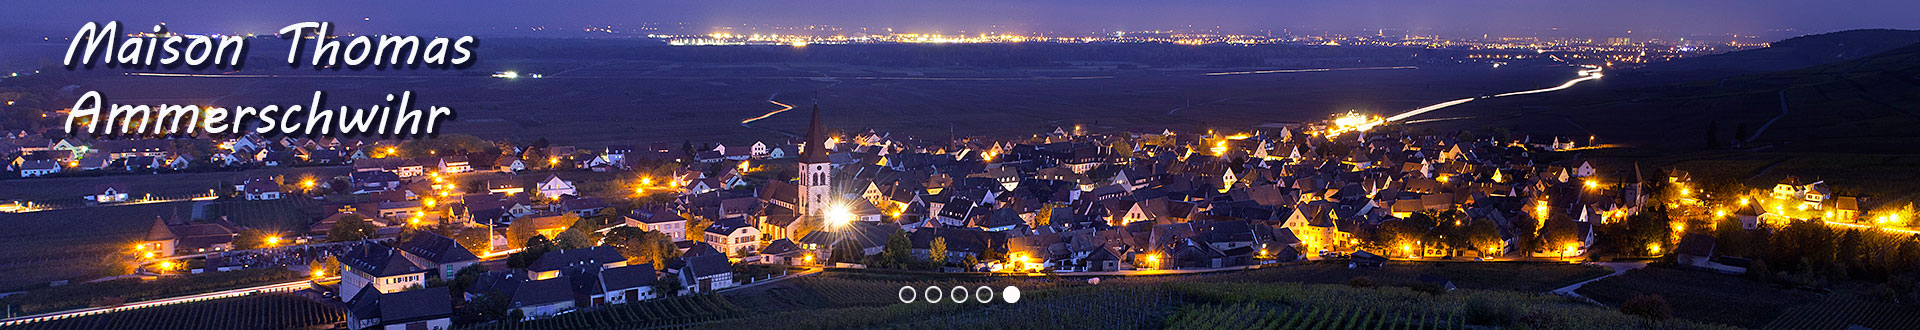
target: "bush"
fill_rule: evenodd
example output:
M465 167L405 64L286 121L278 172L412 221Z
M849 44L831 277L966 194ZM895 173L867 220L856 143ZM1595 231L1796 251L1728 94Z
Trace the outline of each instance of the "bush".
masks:
M1414 284L1410 287L1413 291L1426 293L1436 295L1444 294L1448 292L1444 287L1439 284L1424 282Z
M1373 282L1369 277L1363 276L1353 278L1348 281L1348 285L1352 287L1363 288L1375 286Z
M1660 295L1647 295L1638 294L1622 303L1619 308L1619 311L1624 314L1638 316L1656 321L1664 320L1672 318L1672 311L1668 303Z
M1504 326L1511 325L1515 320L1516 309L1511 304L1498 303L1482 297L1476 297L1468 301L1463 307L1463 317L1466 324L1493 326Z

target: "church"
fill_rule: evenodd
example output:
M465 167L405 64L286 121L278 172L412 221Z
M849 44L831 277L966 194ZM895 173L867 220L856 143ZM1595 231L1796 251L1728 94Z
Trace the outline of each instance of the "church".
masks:
M833 168L828 156L827 139L828 132L821 122L819 108L815 104L797 167L798 177L793 184L775 181L765 186L761 197L769 199L758 218L758 226L766 240L797 239L806 234L807 228L818 229L825 212L832 200Z

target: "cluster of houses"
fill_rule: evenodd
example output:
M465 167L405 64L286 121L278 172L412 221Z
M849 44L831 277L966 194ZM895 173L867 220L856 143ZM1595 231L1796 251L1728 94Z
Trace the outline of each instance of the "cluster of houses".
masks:
M614 248L603 246L547 252L522 269L489 269L460 292L451 292L448 286L428 287L430 282L450 281L470 266L484 265L481 259L452 239L426 231L417 231L388 242L376 242L357 246L340 257L339 298L349 306L351 329L384 328L448 328L453 313L451 300L504 299L510 313L524 319L543 318L575 310L624 304L663 297L706 292L733 287L732 264L727 257L708 245L696 244L664 265L632 264ZM656 291L661 281L678 282L678 291L668 292Z
M503 245L506 226L526 225L551 238L572 224L568 215L613 219L612 224L660 232L676 242L683 255L659 265L633 264L610 246L548 252L524 269L493 269L463 293L425 287L430 278L449 279L490 251L471 251L448 238L423 231L404 231L410 236L356 248L342 257L340 297L352 307L354 328L420 324L431 327L446 322L447 304L416 302L434 297L503 297L527 319L579 309L731 287L734 263L821 265L829 260L855 262L883 253L891 236L906 235L913 256L946 261L951 270L986 271L1121 272L1146 269L1207 269L1350 254L1356 263L1376 264L1388 258L1513 258L1582 255L1593 242L1594 226L1638 213L1647 198L1638 165L1617 166L1610 173L1588 160L1545 152L1560 143L1406 134L1384 129L1331 134L1324 123L1270 125L1248 133L1177 134L1172 132L1096 134L1074 126L1015 140L972 138L933 141L869 131L837 137L821 125L817 108L805 138L772 146L760 142L689 153L662 143L644 151L620 145L586 153L569 147L513 148L494 166L477 166L458 156L406 159L385 156L353 158L347 193L369 195L312 224L308 234L323 235L348 215L371 220L387 237L410 225L447 224L489 228L491 247ZM456 189L447 177L470 171L524 169L542 154L569 155L577 169L613 172L666 161L683 167L650 186L677 194L670 202L617 213L600 197L583 195L561 172L530 183L519 180L488 181L478 189ZM1456 213L1454 226L1490 224L1499 239L1484 246L1450 246L1443 242L1405 242L1381 232L1415 216ZM234 188L248 199L279 199L286 188L312 184L279 177L236 179ZM747 163L794 162L794 178L748 179L764 170ZM154 238L198 237L198 225L155 223ZM1526 245L1544 228L1571 228L1567 240ZM678 282L680 292L654 292L659 281ZM235 143L232 150L254 150L253 143ZM117 198L108 189L95 198Z
M1013 142L971 138L954 141L927 141L868 131L846 139L828 138L816 121L802 147L797 181L774 180L743 190L746 167L711 168L696 161L674 179L682 194L668 211L638 212L630 218L643 223L676 223L690 218L711 221L703 240L736 257L801 262L758 251L776 245L794 245L826 258L838 244L854 244L868 255L880 253L890 233L906 231L918 256L928 256L935 240L943 241L947 260L999 260L995 266L1039 267L1056 271L1112 271L1145 268L1218 268L1366 249L1401 257L1550 257L1582 255L1593 242L1594 226L1636 214L1646 201L1637 164L1603 175L1593 162L1581 159L1540 160L1557 144L1430 136L1361 131L1329 136L1321 124L1281 125L1255 133L1227 134L1124 133L1090 134L1075 126ZM1386 242L1379 228L1410 216L1451 210L1465 214L1458 223L1487 222L1498 227L1499 242L1490 246L1447 246L1439 242ZM1519 243L1547 227L1571 228L1570 240L1527 251ZM826 146L821 153L808 153L810 144Z

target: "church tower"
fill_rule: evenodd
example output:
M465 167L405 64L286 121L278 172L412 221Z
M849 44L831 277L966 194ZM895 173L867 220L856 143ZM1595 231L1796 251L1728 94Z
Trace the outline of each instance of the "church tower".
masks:
M826 148L827 140L827 133L820 120L820 114L817 104L812 108L812 118L806 136L806 140L799 161L798 174L798 213L803 216L816 217L823 215L828 204L832 177L831 165Z

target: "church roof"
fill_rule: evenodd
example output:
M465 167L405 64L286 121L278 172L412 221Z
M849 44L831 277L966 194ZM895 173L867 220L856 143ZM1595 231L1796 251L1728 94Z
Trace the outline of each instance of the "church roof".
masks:
M817 104L812 108L812 118L810 122L806 137L807 138L805 147L799 161L801 163L825 163L829 162L828 156L825 150L827 132L822 125L820 118L820 114Z

